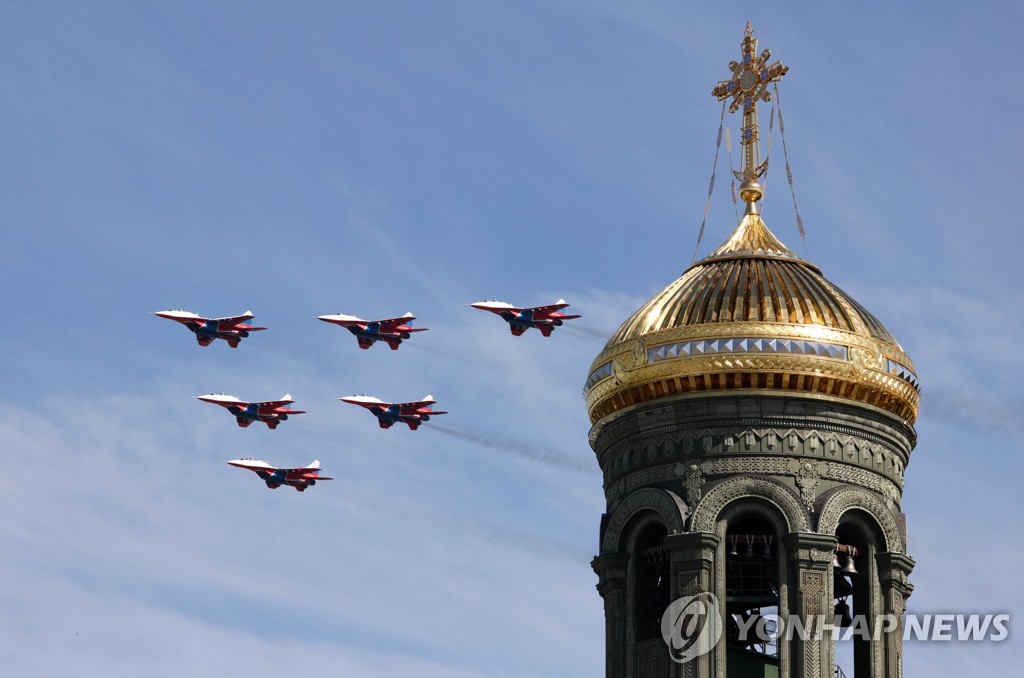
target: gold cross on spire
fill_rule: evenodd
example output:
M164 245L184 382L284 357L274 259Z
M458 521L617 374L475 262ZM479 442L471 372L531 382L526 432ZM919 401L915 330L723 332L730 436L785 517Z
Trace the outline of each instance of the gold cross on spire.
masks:
M711 92L720 102L732 98L729 107L730 112L734 113L743 106L743 124L740 143L744 148L744 158L742 172L736 172L737 179L741 180L740 195L747 204L747 213L756 213L756 203L762 196L762 187L757 181L767 170L767 161L760 163L757 112L757 101L769 102L772 98L768 88L769 84L777 82L787 73L788 68L778 61L769 65L770 53L767 49L757 56L757 41L753 36L753 30L749 21L746 25L745 36L741 44L742 62L731 61L729 67L733 76L728 80L720 81Z

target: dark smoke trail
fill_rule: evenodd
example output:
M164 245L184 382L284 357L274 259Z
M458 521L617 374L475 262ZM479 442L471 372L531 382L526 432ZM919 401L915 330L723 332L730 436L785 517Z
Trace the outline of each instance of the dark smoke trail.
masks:
M607 332L587 325L571 324L571 321L563 325L561 329L585 338L594 342L604 344L613 332Z
M1021 414L1022 408L1016 403L997 400L984 394L960 389L952 389L940 387L927 389L922 395L922 413L926 416L938 415L973 427L982 426L996 430L1001 430L1011 433L1020 434L1024 433L1024 421Z
M357 497L350 496L345 500L362 509L369 507L383 514L408 521L427 523L440 527L447 531L453 531L480 539L542 557L555 556L577 563L587 562L592 556L588 549L565 540L524 529L487 521L478 520L470 514L445 512L430 506L413 506L389 499L385 501L375 494Z
M542 449L533 447L525 443L507 438L495 438L451 428L431 422L425 427L446 435L489 448L512 454L520 458L589 474L594 475L598 472L595 465L571 458L565 455Z
M464 364L471 364L480 367L487 367L497 369L494 364L468 356L466 354L422 344L412 343L411 342L407 345L414 350L422 351L457 361Z

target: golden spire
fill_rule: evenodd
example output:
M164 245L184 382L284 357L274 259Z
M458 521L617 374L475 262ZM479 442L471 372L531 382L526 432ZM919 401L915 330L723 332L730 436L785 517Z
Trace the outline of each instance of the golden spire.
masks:
M768 65L771 54L767 49L757 56L757 41L753 36L753 30L749 21L746 25L745 36L741 44L742 62L731 61L729 67L733 76L728 80L720 81L711 92L720 102L733 97L728 110L733 113L743 106L743 124L740 144L744 147L742 172L733 172L740 182L740 196L747 203L745 214L757 214L756 202L763 196L762 186L757 180L764 175L767 168L767 159L763 164L760 160L757 114L757 101L771 101L771 95L768 89L769 84L777 82L787 73L788 67L779 62Z

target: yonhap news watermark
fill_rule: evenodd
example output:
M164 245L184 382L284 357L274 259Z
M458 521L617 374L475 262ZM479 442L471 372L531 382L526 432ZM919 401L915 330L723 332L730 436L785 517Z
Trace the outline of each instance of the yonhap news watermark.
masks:
M886 634L900 630L903 641L954 642L999 642L1009 638L1011 614L1003 612L991 613L951 613L907 614L901 617L889 614L868 615L791 615L785 618L775 613L730 616L727 622L730 627L729 640L743 645L758 644L774 645L782 641L831 639L838 641L858 639L879 642ZM715 594L705 592L694 596L684 596L672 602L665 611L661 620L662 635L675 662L684 663L711 651L723 638L722 610Z

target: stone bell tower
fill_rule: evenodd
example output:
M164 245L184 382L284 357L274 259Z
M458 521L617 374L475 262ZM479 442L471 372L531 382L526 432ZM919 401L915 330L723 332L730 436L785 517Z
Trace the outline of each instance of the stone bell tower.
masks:
M883 622L903 614L913 561L907 554L905 520L900 508L904 471L916 442L915 424L920 388L912 363L897 341L876 318L773 235L760 216L761 179L768 165L759 158L757 102L770 100L768 86L784 76L788 68L760 52L748 24L739 61L730 63L731 78L716 85L712 93L742 115L743 169L736 173L746 210L736 230L716 251L694 264L623 323L594 361L584 391L593 427L589 439L603 471L607 510L601 521L599 554L593 561L606 618L606 676L613 678L798 676L808 678L834 676L837 644L831 634L755 634L752 629L778 627L863 624L869 632L841 647L843 675L853 678L902 677L902 629ZM671 648L662 621L674 600L711 594L721 638L695 657L680 651L695 628L686 626Z

